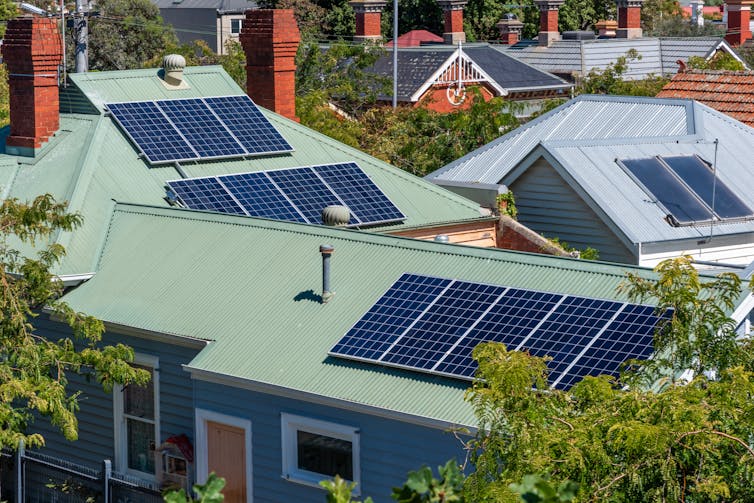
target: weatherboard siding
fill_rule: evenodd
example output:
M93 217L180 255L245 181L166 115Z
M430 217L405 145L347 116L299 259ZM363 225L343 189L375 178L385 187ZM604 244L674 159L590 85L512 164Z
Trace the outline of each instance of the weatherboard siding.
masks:
M721 236L715 237L713 228L713 237L710 243L701 242L707 240L708 236L695 240L690 240L686 242L664 242L647 244L642 247L639 265L649 267L654 267L661 261L681 255L689 255L696 260L714 262L719 262L725 264L737 264L743 266L749 265L754 259L754 249L751 244L754 240L754 235L750 235L744 243L739 236ZM709 232L709 226L702 226L703 230ZM711 266L699 265L700 270Z
M74 375L71 379L71 389L80 389L82 393L79 398L80 410L77 414L79 425L79 439L73 443L67 440L44 419L38 419L33 428L42 433L46 441L45 454L92 467L99 467L104 459L114 460L114 442L113 395L106 392L94 381L88 382L83 378ZM105 343L125 343L138 353L157 356L159 360L160 415L160 443L172 435L184 433L193 441L193 410L191 405L192 385L189 375L183 370L182 365L188 363L197 353L196 349L168 344L110 332L105 335ZM70 336L65 326L42 315L36 322L38 332L48 337Z
M325 498L323 490L287 480L282 477L281 412L358 428L360 435L362 497L371 496L376 503L393 501L390 497L391 488L404 482L408 472L426 465L434 468L452 458L462 461L464 454L460 441L450 432L349 411L199 380L195 380L195 407L251 421L253 494L255 503L288 501L321 503Z
M582 249L589 247L598 250L600 260L625 263L635 263L636 259L611 230L601 220L596 214L546 161L539 159L528 170L511 184L510 188L514 195L518 212L518 222L549 238L557 238L571 247Z

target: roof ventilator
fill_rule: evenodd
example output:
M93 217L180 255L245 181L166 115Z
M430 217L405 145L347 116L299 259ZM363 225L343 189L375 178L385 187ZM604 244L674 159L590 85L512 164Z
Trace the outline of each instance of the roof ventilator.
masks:
M163 84L170 89L187 89L188 86L183 79L183 71L186 65L186 60L181 54L168 54L163 59Z
M349 224L351 215L348 207L341 205L331 205L324 208L321 215L323 223L327 226L340 227L344 227Z

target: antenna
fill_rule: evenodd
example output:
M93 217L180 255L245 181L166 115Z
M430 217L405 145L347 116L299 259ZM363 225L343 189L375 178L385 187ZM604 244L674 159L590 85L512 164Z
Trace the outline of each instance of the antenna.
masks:
M459 39L458 46L458 54L456 60L456 72L457 82L454 90L452 83L446 90L447 98L451 106L460 106L465 101L466 95L466 90L463 81L463 54L462 43Z
M713 171L712 201L711 201L712 217L710 223L710 232L708 242L712 241L714 227L715 215L714 213L715 209L716 185L717 180L716 173L717 158L719 141L716 137L713 143L714 143Z

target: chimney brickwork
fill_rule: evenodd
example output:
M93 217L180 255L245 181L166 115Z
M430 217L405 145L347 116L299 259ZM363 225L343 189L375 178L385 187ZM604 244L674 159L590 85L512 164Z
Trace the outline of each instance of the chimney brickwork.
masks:
M445 43L455 45L466 40L463 25L463 10L468 0L438 0L438 3L443 10L444 14L444 29L443 38Z
M516 18L506 18L497 23L497 27L500 32L500 42L505 45L514 45L519 42L524 24Z
M39 17L19 17L8 22L2 49L3 59L7 66L9 75L10 113L11 129L6 144L6 153L31 156L59 129L59 106L58 73L62 58L62 42L58 29L56 19Z
M752 33L749 27L751 6L754 2L754 0L728 0L726 4L727 10L727 26L725 40L733 46L739 46L752 37Z
M563 4L565 0L534 0L540 11L540 28L538 40L540 46L548 46L554 41L561 39L558 27L558 19L559 9Z
M617 0L618 29L616 33L618 38L625 38L629 39L642 37L641 20L641 8L644 0Z
M382 11L386 5L386 1L382 0L357 0L349 2L355 13L356 30L354 40L363 42L368 41L377 41L381 40L381 17Z
M240 35L240 40L246 56L247 93L255 103L298 122L295 112L295 58L300 40L300 34L292 9L256 9L247 11Z

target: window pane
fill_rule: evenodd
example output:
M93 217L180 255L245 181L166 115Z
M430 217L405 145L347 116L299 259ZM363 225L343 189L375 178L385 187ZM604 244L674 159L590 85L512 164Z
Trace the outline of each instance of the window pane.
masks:
M154 457L152 449L155 443L154 432L156 427L152 424L130 418L126 420L127 438L128 466L129 468L149 473L154 473Z
M241 30L241 19L232 19L231 22L231 33L234 34L239 34Z
M343 479L353 480L352 442L298 430L297 434L298 452L298 468L308 471L330 476L340 475Z
M125 414L138 417L142 417L146 419L154 419L154 396L153 379L144 386L130 385L125 387L123 391L124 405L123 409ZM146 367L136 366L148 370L152 370Z

